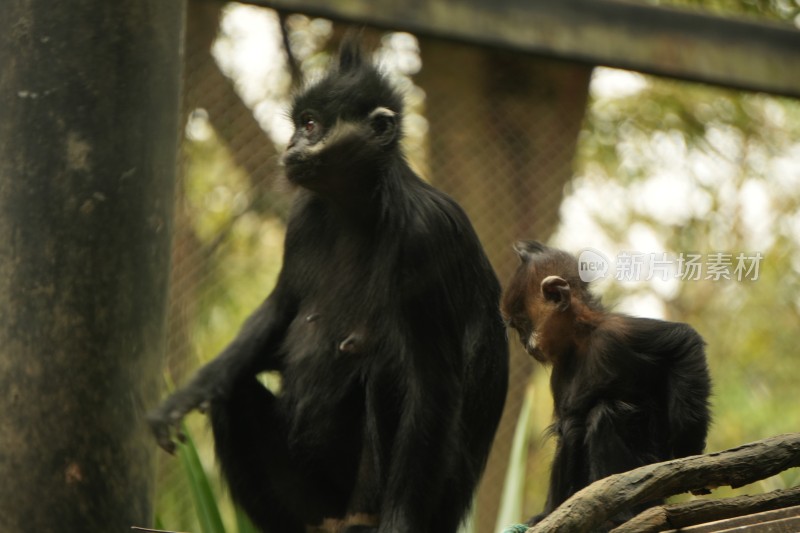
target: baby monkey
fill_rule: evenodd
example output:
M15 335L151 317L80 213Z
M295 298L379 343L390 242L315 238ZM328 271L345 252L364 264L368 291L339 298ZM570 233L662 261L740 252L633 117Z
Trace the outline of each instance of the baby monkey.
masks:
M544 511L529 520L530 526L540 521L578 490L599 479L644 465L703 452L710 419L708 400L711 386L702 337L687 324L635 317L607 311L579 275L578 261L573 255L534 241L516 243L515 249L521 261L503 297L501 308L506 323L517 331L524 349L539 362L552 366L551 387L554 403L554 422L552 429L558 440L552 466L548 496ZM614 521L630 518L627 513Z

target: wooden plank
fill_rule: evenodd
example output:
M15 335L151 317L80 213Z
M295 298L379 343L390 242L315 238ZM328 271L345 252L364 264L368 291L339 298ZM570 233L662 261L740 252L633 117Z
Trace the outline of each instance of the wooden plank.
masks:
M704 533L743 531L784 532L795 532L800 531L800 505L788 508L780 509L702 524L670 531L665 533ZM768 524L771 528L764 529ZM791 526L790 530L785 528Z
M370 25L483 45L495 46L527 53L534 53L665 76L775 94L800 97L800 31L790 25L727 18L619 0L348 0L337 2L326 0L244 0L248 3L354 23Z
M800 486L787 489L778 489L767 493L718 499L695 500L652 507L625 523L614 529L612 533L638 533L664 531L667 527L684 528L696 525L780 509L786 509L797 506L796 512L800 513Z
M717 533L797 533L800 529L800 517L793 517L784 519L750 525L743 526L731 529L717 530Z

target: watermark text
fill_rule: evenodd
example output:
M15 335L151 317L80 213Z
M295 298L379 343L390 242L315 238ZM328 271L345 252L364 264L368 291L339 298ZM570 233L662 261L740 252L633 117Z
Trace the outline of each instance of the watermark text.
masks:
M612 262L603 253L590 247L581 251L578 257L579 273L582 280L587 282L610 277L618 281L648 281L656 279L664 281L675 279L682 281L758 281L760 273L760 268L763 257L762 252L715 252L705 253L683 252L671 254L665 252L655 253L648 253L629 251L620 251Z

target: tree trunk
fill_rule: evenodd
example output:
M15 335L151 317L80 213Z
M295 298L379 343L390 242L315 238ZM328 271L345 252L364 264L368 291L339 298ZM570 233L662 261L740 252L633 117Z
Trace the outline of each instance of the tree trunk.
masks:
M180 62L184 8L182 0L79 0L63 3L40 0L15 0L5 7L0 23L0 248L0 470L0 531L122 531L151 522L155 449L144 420L144 412L158 400L161 366L178 126Z

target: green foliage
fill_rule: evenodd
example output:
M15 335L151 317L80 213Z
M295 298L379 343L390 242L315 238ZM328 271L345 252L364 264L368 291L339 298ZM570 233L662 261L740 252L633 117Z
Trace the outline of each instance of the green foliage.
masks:
M190 490L197 523L202 533L257 533L257 529L252 524L242 510L237 507L234 510L234 527L225 527L223 520L223 514L229 504L214 488L215 484L209 476L203 465L195 442L185 425L181 428L186 436L186 442L178 446L177 454L182 466L184 474L188 481L188 486ZM163 528L161 520L157 519L158 528Z
M524 514L523 502L524 498L526 463L528 459L528 452L527 447L529 427L531 423L531 414L534 399L533 388L529 387L525 395L524 403L522 407L513 440L509 461L508 469L502 494L500 510L498 514L495 530L500 531L505 527L518 521Z
M194 441L184 425L183 430L186 437L186 442L178 448L178 454L185 473L190 481L189 484L202 532L207 533L224 533L225 531L220 513L216 503L216 498L202 465Z
M800 375L796 354L800 314L800 105L797 101L625 73L599 70L580 142L575 177L562 208L563 223L554 241L573 251L591 245L612 254L626 249L647 252L759 252L763 255L758 281L696 281L673 284L604 282L596 285L608 304L617 304L622 311L640 312L644 301L647 314L691 323L706 338L714 386L712 405L714 416L707 451L721 450L780 433L797 431L800 426L800 405L794 400ZM755 13L772 18L793 19L800 10L797 3L778 1L674 1L660 3L724 10L732 14ZM724 488L714 491L713 497L759 492L797 484L800 474L790 471L757 484L735 490ZM533 512L541 509L546 489L541 474L529 475L526 508ZM624 90L602 90L603 76L622 77ZM534 443L528 465L543 461L541 448ZM551 415L533 413L534 425L544 425ZM544 388L546 377L541 372L534 380ZM532 432L531 441L540 440L540 434Z
M251 187L245 174L235 164L214 133L210 129L205 137L185 144L186 158L184 208L199 248L196 268L201 270L195 291L197 315L192 325L193 343L201 361L207 361L221 351L244 320L270 291L276 280L281 265L284 224L277 214L259 212L253 208L258 192Z
M188 141L184 143L185 159L183 190L178 199L178 228L174 248L184 255L178 278L173 284L173 309L171 340L173 344L172 365L183 372L212 358L226 345L249 314L271 290L281 266L284 225L278 213L260 211L257 197L260 193L249 184L248 177L236 165L201 113L190 120ZM193 440L180 451L180 464L165 456L161 457L157 512L162 523L169 529L201 532L236 531L243 533L253 531L243 514L232 506L228 497L219 489L221 482L214 464L213 445L204 416L192 414L185 421Z
M795 354L800 320L800 171L800 102L630 74L639 89L618 95L595 91L579 147L576 176L562 210L563 222L555 242L576 251L585 246L599 247L613 257L618 251L665 252L739 252L763 254L757 281L698 280L669 283L605 281L597 285L607 303L616 304L624 311L648 314L690 323L705 337L714 385L713 400L714 422L709 436L708 451L719 450L784 432L796 431L800 424L800 406L794 399L800 371ZM715 490L715 496L759 492L768 487L787 486L798 474L789 472L751 488ZM616 76L614 72L602 71L599 76Z

